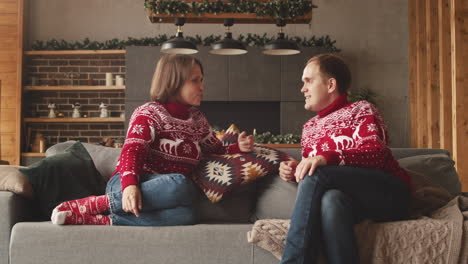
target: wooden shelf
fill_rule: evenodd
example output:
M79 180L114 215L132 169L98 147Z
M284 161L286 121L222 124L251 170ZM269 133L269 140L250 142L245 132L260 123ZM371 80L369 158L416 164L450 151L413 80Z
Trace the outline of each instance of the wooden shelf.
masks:
M301 144L260 144L260 145L273 148L301 148Z
M126 86L74 86L68 85L70 86L25 86L24 89L26 91L77 91L104 90L102 91L109 90L125 90Z
M25 152L21 153L21 156L24 157L45 157L45 153L40 153L28 152Z
M37 51L25 51L24 54L27 55L92 55L119 54L126 54L126 50L41 50Z
M93 117L90 117L86 118L24 118L24 122L29 123L94 123L113 122L123 122L126 120L123 118L117 117L105 118Z
M196 15L191 13L178 15L176 14L156 14L150 11L148 13L149 20L153 23L174 23L174 19L177 17L184 17L186 20L185 24L194 23L211 23L222 24L226 18L230 18L234 19L234 24L275 24L277 19L267 16L263 17L259 17L253 13L230 13L208 14ZM309 24L311 20L312 16L312 12L310 12L303 16L297 17L293 19L286 19L286 24Z
M259 17L254 13L220 13L216 14L210 13L204 13L199 15L191 13L185 14L156 14L151 11L147 12L149 20L153 23L169 23L173 24L176 17L184 17L186 23L210 23L223 24L225 19L234 19L234 24L276 24L276 19L269 16ZM287 19L285 20L287 24L309 24L311 20L312 16L312 10L303 16L297 17L293 19ZM180 0L190 5L192 1L200 3L205 0ZM269 2L273 0L256 0L256 2ZM223 1L227 3L227 0Z

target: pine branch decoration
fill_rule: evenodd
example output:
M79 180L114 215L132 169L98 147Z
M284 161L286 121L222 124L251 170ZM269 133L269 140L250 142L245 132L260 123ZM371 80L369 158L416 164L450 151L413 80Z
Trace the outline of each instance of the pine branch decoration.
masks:
M32 50L106 50L125 49L126 46L160 46L166 41L174 37L163 34L155 37L135 38L130 37L126 40L113 39L104 41L105 42L92 41L86 38L82 41L70 42L63 40L52 39L47 41L42 41L38 40L33 42L32 46ZM313 36L309 38L294 36L295 37L285 36L286 39L294 41L301 46L306 47L317 47L322 48L327 52L341 52L335 45L337 43L328 36L317 37ZM267 36L267 34L260 35L248 33L247 36L240 34L236 39L248 46L264 47L262 46L276 38L276 36ZM204 37L197 35L193 36L186 36L184 37L198 45L209 46L215 42L220 40L224 37L220 35L211 35Z
M196 15L200 15L206 13L210 14L229 13L254 13L260 17L269 16L274 18L289 19L294 19L295 17L302 16L310 12L314 8L318 8L309 0L274 0L266 2L258 2L251 0L231 0L227 1L219 0L213 1L205 0L202 2L194 2L188 3L184 1L176 0L145 0L144 5L145 10L148 10L156 14L183 14L192 13Z

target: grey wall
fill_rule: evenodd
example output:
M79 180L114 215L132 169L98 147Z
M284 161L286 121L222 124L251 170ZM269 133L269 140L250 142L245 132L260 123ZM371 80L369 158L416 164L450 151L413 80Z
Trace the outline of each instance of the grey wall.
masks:
M314 10L311 25L288 25L285 30L288 35L307 36L328 34L337 41L337 46L342 49L342 55L350 64L354 78L353 88L367 88L377 93L379 106L386 120L391 140L391 147L409 147L408 94L408 49L407 0L316 0L312 2L320 8ZM105 40L113 38L142 37L174 33L174 26L170 24L150 24L143 9L143 1L127 0L82 0L78 1L66 0L26 0L25 21L26 49L33 40L64 39L70 41L81 40L87 37L93 40ZM186 35L198 34L204 36L212 34L222 34L223 26L211 24L189 24L183 27ZM234 36L240 33L275 34L277 29L271 25L235 25L232 29Z
M268 56L261 53L261 47L248 47L249 54L237 56L220 56L209 54L209 47L199 47L199 51L195 56L204 63L204 102L200 107L213 127L227 129L230 124L236 124L240 130L251 131L255 129L260 133L268 131L274 134L301 134L303 124L312 117L313 113L304 109L304 98L297 88L301 86L301 81L296 75L307 62L304 56L296 55L284 57L280 56ZM133 113L134 108L149 101L149 88L151 84L155 63L160 57L160 47L147 47L129 46L126 50L126 79L125 112L128 117ZM321 53L322 49L312 48L304 48L303 52L312 56Z

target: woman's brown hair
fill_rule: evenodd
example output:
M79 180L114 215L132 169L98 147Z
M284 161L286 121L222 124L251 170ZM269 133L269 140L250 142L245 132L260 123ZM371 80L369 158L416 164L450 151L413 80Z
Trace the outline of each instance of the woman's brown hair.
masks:
M203 75L203 68L201 62L194 57L188 55L174 54L170 54L168 55L163 55L158 62L153 77L150 90L150 97L152 101L156 101L162 103L167 103L169 99L175 97L185 82L189 80L194 66L198 65L200 68Z

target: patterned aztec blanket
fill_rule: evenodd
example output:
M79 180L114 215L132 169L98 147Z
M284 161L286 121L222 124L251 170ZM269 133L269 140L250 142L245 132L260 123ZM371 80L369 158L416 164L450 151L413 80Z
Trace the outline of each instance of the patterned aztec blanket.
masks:
M362 263L382 264L411 263L468 264L468 197L457 196L447 204L429 215L414 220L383 223L377 223L366 221L356 225L355 229ZM247 235L249 242L269 251L280 260L285 244L285 239L289 226L289 220L269 219L257 220L252 229Z

